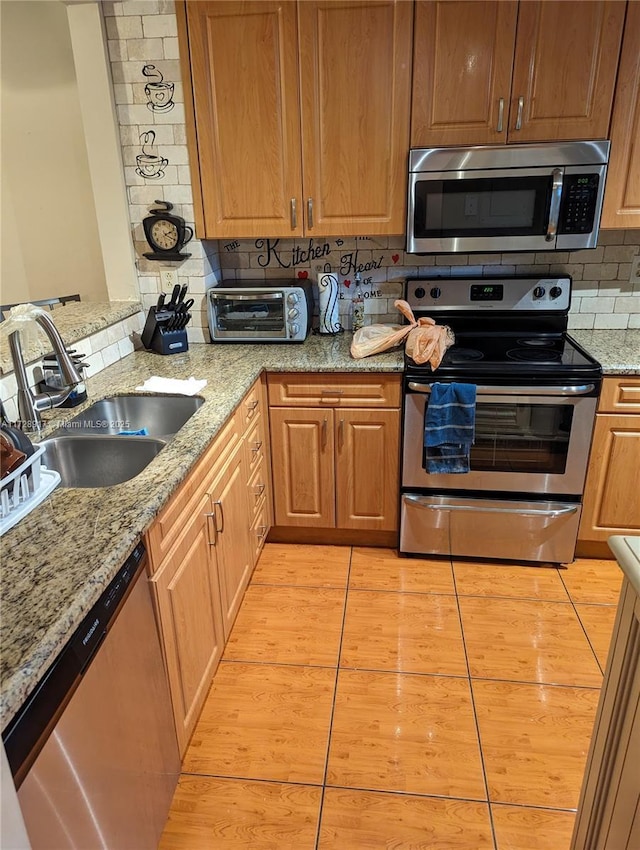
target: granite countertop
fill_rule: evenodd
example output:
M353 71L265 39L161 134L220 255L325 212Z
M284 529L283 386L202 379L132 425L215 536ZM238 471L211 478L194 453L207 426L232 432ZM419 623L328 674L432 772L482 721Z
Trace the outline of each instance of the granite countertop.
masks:
M206 378L209 384L200 392L206 402L139 476L118 486L98 489L57 489L35 510L1 538L2 551L0 644L2 651L0 663L0 724L5 727L143 534L262 371L323 371L402 372L403 356L402 350L354 361L349 352L351 333L333 337L312 336L302 345L193 345L188 352L165 357L144 350L130 355L87 381L89 400L85 405L71 409L50 411L42 437L105 395L129 393L153 375L170 378Z
M193 345L187 353L165 357L146 351L135 352L88 380L89 402L72 410L57 409L45 415L48 421L42 436L104 396L131 392L151 375L173 378L206 378L209 382L201 394L206 402L144 471L134 479L117 486L100 489L58 489L30 515L1 538L2 560L0 643L0 725L5 727L130 552L262 371L285 372L289 371L402 372L403 350L354 361L349 352L351 333L334 337L310 336L303 345ZM572 331L572 336L602 363L605 374L640 374L640 330L620 331Z
M594 357L601 363L604 375L624 374L633 375L640 375L640 329L629 329L625 330L569 330L570 335Z
M54 321L57 329L68 346L80 340L141 311L143 306L137 301L122 302L72 302L57 306L51 312L51 317ZM33 362L51 351L50 342L40 328L36 336L21 334L22 350L25 363ZM14 371L8 347L3 345L0 354L0 374L7 374ZM4 333L9 333L11 329L9 320L0 325Z

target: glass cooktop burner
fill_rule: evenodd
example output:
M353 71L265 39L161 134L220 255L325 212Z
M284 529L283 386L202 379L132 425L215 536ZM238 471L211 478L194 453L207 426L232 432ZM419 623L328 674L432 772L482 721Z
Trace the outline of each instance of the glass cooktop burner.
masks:
M520 361L529 362L546 363L559 362L561 359L561 353L548 348L534 349L519 348L506 351L507 358Z
M449 349L446 355L448 363L461 363L483 359L484 355L482 352L476 349L453 346L453 347Z

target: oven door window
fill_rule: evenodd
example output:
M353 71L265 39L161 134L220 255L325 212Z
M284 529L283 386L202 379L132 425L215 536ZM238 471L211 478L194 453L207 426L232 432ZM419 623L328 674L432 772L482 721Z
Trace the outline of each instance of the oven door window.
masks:
M566 468L572 419L574 408L569 405L518 403L480 403L476 407L475 441L470 452L470 466L472 470L519 473L563 474Z
M263 299L259 295L250 297L244 296L239 297L231 295L226 297L222 296L216 296L216 326L218 330L226 332L240 332L285 333L284 301L282 298L273 299L273 294Z
M547 229L552 183L551 176L547 173L539 176L501 177L489 177L466 179L450 179L422 180L415 183L414 214L414 238L445 238L493 236L543 236Z

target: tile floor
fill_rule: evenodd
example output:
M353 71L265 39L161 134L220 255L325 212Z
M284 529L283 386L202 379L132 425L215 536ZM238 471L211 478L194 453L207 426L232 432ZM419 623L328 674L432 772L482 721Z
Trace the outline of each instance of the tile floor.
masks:
M183 771L160 846L161 850L231 850L367 850L371 848L469 850L566 850L569 845L622 575L614 561L578 561L563 569L400 557L389 549L267 544L254 573L183 764Z

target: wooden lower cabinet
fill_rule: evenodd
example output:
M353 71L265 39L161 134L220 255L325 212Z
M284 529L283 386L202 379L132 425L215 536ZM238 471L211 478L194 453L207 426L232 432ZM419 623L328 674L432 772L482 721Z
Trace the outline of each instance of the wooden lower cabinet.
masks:
M254 565L249 535L251 518L249 511L245 459L242 446L239 446L214 483L210 491L213 531L213 546L217 555L219 575L220 596L225 639L228 637L239 608Z
M582 514L578 538L578 554L612 557L605 543L610 535L640 534L640 378L616 378L605 378L599 404L584 491Z
M264 472L268 459L264 380L258 380L146 533L152 587L171 695L179 749L184 754L269 527L271 512L269 481Z
M277 526L388 531L396 531L398 523L399 449L400 410L375 410L303 408L270 408L273 469L274 521Z
M216 555L212 551L207 527L210 498L206 494L200 501L191 521L185 525L178 539L160 567L151 578L159 618L179 747L183 755L205 699L212 678L224 648L225 639L220 601Z

